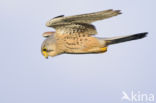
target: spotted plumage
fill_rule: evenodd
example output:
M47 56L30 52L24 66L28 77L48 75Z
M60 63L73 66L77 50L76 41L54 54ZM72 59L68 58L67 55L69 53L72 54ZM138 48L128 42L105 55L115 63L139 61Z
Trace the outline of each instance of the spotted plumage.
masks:
M102 11L99 12L91 13L64 17L66 16L62 15L55 17L47 22L45 26L52 27L57 31L53 32L46 32L42 35L47 38L43 43L41 47L41 51L43 55L47 58L49 57L47 56L55 56L64 53L73 53L77 54L77 53L81 54L88 53L100 53L105 52L107 51L107 47L108 45L122 42L139 39L145 37L147 33L141 33L133 35L124 36L112 38L103 38L93 37L92 35L98 34L97 33L97 31L94 25L92 24L91 23L96 21L106 19L121 14L120 10L113 10L111 9Z

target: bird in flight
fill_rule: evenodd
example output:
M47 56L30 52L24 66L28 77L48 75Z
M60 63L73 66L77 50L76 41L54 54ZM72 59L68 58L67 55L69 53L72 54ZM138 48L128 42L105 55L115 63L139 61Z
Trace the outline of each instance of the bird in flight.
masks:
M98 53L103 53L107 51L107 47L112 44L114 44L128 41L133 40L144 38L147 34L147 32L146 32L135 34L125 36L121 36L106 38L93 37L92 35L98 34L97 33L97 31L95 27L92 23L96 21L106 19L121 14L120 10L116 10L108 9L110 10L105 10L103 11L85 14L70 16L64 17L66 16L62 15L55 17L47 22L46 25L46 26L54 28L57 31L53 32L47 32L43 33L43 37L47 37L46 38L43 42L41 48L41 52L45 58L49 58L47 57L50 56L52 57L61 54L66 53L75 54L79 54Z

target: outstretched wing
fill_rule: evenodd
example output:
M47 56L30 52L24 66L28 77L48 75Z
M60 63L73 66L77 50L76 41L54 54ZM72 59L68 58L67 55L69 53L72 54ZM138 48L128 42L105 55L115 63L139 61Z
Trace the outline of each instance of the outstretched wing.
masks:
M72 16L65 17L61 16L56 18L54 18L48 21L46 24L48 27L54 27L55 29L55 26L60 25L72 23L85 23L89 24L96 21L105 19L115 16L119 14L121 14L120 10L115 10L109 9L111 10L107 10L93 13L84 14Z
M81 32L81 31L86 33L89 34L96 34L97 32L95 28L91 23L96 21L101 20L115 16L119 14L121 14L119 10L115 10L109 9L111 10L107 10L93 13L85 14L84 14L72 16L63 17L65 16L60 16L56 18L54 18L48 21L46 24L48 27L52 27L56 29L56 33L58 31L64 33L70 33L71 30L71 33L75 31L76 32Z

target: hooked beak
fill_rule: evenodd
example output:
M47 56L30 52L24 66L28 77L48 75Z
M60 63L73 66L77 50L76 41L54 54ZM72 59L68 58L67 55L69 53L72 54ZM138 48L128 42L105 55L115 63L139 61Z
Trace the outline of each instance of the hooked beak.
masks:
M42 52L44 57L47 59L48 59L48 53L45 51Z

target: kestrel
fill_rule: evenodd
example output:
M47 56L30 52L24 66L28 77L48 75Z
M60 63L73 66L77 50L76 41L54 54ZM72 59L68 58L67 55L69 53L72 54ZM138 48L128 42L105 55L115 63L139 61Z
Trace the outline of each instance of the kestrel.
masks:
M123 42L133 40L144 38L147 34L147 32L130 35L125 36L113 37L109 38L105 38L93 37L92 35L98 34L97 33L95 26L90 23L100 20L106 19L121 14L120 10L115 10L109 9L111 10L106 10L98 12L71 16L64 17L64 15L58 16L50 20L46 23L46 26L51 27L52 27L57 30L54 32L47 32L43 33L43 36L46 37L46 38L42 44L41 49L42 54L47 58L49 57L47 56L54 56L65 53L79 54L92 53L103 53L107 51L107 48L109 45Z

